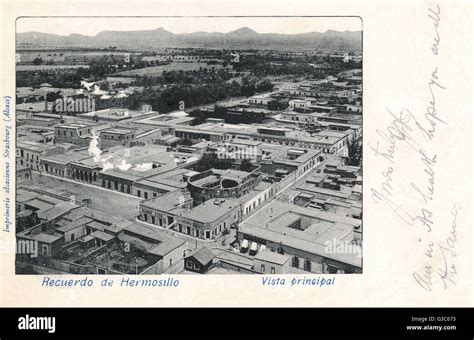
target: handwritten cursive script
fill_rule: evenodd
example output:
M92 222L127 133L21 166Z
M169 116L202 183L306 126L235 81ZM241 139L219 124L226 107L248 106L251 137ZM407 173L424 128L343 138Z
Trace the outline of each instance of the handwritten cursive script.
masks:
M370 187L370 194L374 203L384 205L405 225L412 227L421 255L422 265L415 264L419 269L411 274L417 285L427 291L432 291L435 282L445 289L456 284L458 269L454 261L458 255L455 248L457 240L456 228L457 224L456 220L459 206L455 204L452 209L453 222L448 236L443 240L444 226L435 224L435 215L440 213L433 210L433 206L437 193L437 169L440 165L440 157L434 144L443 127L448 125L447 119L443 117L440 107L444 92L448 89L444 83L439 61L442 56L442 47L441 24L442 20L441 7L436 5L427 9L427 16L433 31L426 60L433 64L427 77L424 89L426 93L427 101L420 109L414 110L403 108L399 110L385 109L385 113L389 116L389 124L375 130L377 138L369 147L374 156L382 160L385 166L380 172L380 181L376 186ZM405 168L407 156L411 160L408 176Z

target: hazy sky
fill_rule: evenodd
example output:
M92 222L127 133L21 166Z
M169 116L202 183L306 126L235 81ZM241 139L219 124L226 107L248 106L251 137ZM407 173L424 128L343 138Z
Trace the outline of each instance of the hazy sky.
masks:
M126 17L114 18L69 18L18 18L17 23L17 32L35 31L63 35L68 35L72 33L78 33L92 36L104 30L115 31L149 30L161 27L173 33L186 33L200 31L225 33L243 27L248 27L260 33L278 33L293 34L317 31L322 32L329 30L345 31L346 30L353 31L362 30L360 18L350 17L323 17L303 18L299 17L261 18L240 18L230 17L224 18L220 17L212 18L207 17L183 18L149 18L145 17L135 18Z

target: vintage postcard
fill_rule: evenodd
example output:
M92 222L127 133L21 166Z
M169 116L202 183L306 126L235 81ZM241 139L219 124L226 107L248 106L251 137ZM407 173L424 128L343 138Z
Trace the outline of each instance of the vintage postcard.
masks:
M0 306L412 306L472 306L472 4L466 1L328 1L265 2L167 1L110 2L1 1L2 46L1 127L2 220L0 234Z

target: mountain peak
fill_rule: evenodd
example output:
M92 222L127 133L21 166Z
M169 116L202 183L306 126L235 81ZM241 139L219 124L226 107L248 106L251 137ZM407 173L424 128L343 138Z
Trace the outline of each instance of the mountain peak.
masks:
M162 27L158 27L160 28L155 29L155 32L161 33L172 34L173 34L173 33L167 30Z
M257 32L247 27L243 27L236 30L230 32L228 32L232 34L243 35L249 35L258 34Z

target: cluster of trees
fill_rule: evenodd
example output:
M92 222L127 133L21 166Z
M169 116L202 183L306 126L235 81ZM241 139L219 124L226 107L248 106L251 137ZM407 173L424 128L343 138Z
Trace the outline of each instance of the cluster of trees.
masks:
M256 93L263 92L267 92L272 90L273 88L273 84L267 79L261 80L263 81L259 81L254 77L249 77L247 76L242 78L241 91L241 96L245 96L247 97L255 95Z
M49 65L53 65L54 63L55 62L51 59L44 61L41 57L37 57L32 61L33 65L40 65L44 64Z
M267 107L268 107L269 110L284 110L289 107L287 106L289 105L288 102L284 101L273 100L269 102Z
M253 80L243 81L241 85L235 81L229 83L217 76L212 82L200 83L196 84L190 83L185 83L171 84L164 88L150 87L146 87L143 91L134 93L126 98L115 98L99 101L95 106L99 108L116 106L137 109L144 103L150 104L157 111L164 113L180 109L182 103L187 108L210 104L232 97L245 96L253 95L257 92L272 90L273 86L268 80L260 81ZM246 122L253 123L263 120L263 115L244 113L243 118Z
M153 86L176 84L206 84L216 82L228 81L232 76L227 69L221 69L216 71L204 68L197 69L199 70L186 71L180 70L164 71L159 77L153 76L148 76L138 77L134 84L136 86L152 87Z
M239 169L239 170L247 172L252 172L254 170L254 166L253 165L249 159L243 159L241 162Z
M184 102L185 108L207 104L224 99L229 95L229 89L224 86L219 86L219 84L207 84L202 86L182 85L175 85L165 88L145 88L143 91L134 93L125 98L114 98L101 100L96 103L96 107L100 108L113 107L126 107L130 109L136 110L144 103L150 104L156 110L160 112L165 113L180 109Z
M231 159L220 159L218 158L214 155L209 153L205 153L201 159L196 163L195 162L194 169L195 171L202 172L211 169L221 169L226 170L232 167L233 163Z
M190 116L195 118L192 123L194 125L198 125L203 123L209 118L217 118L224 119L226 123L233 124L259 124L263 122L265 118L265 114L261 112L238 112L228 111L225 107L215 106L213 111L197 109L194 110L189 113Z
M53 87L64 88L79 88L81 80L88 79L95 81L103 79L106 75L115 73L124 70L123 66L126 65L126 70L140 68L149 66L148 62L144 62L131 56L128 63L123 56L113 55L105 55L90 62L88 67L52 69L48 70L22 71L17 72L16 83L17 87L28 87L26 86L37 87L43 83L50 83ZM38 65L51 63L45 62L40 57L33 60L33 64Z
M271 56L259 54L253 54L241 59L239 63L234 64L234 70L241 72L249 72L258 77L267 76L280 76L289 75L297 77L303 76L318 79L326 77L328 75L335 75L342 71L356 68L360 68L360 64L352 61L345 63L341 60L338 60L330 57L308 56L287 56L283 54L279 56ZM326 68L316 68L309 64L324 64Z
M41 65L43 63L43 59L39 57L36 58L31 62L35 65Z
M29 87L38 88L43 83L48 83L57 88L79 88L82 79L90 77L90 71L85 68L76 68L74 69L57 69L49 70L27 71L17 71L16 76L16 87Z
M361 165L362 153L362 143L361 139L356 139L354 138L348 145L348 156L346 160L346 164L348 165L355 166L359 166Z
M60 93L60 91L56 91L58 92L48 92L45 97L45 100L48 102L54 102L58 99L64 98L63 97Z
M188 108L217 102L232 97L249 97L261 92L267 92L273 90L273 84L268 80L261 80L255 75L243 77L240 82L231 80L233 76L227 69L215 70L202 69L191 71L174 71L164 72L160 77L140 77L134 85L144 86L146 88L141 92L137 92L125 98L116 98L96 100L96 108L99 109L116 106L137 109L144 103L152 105L154 109L164 113L183 108L182 103ZM80 88L81 80L97 81L103 79L106 75L114 73L126 64L129 69L133 67L138 68L147 66L146 62L131 56L127 61L123 56L113 55L105 55L90 62L88 68L61 69L30 71L17 71L17 87L24 87L28 86L37 87L43 83L48 83L57 88ZM237 115L230 115L218 111L216 116L226 115L229 122L258 123L264 119L263 115L243 112ZM216 115L216 113L208 113L196 112L197 116L203 118ZM275 102L270 105L276 109L286 108L283 103ZM102 84L101 88L107 90L107 84Z

